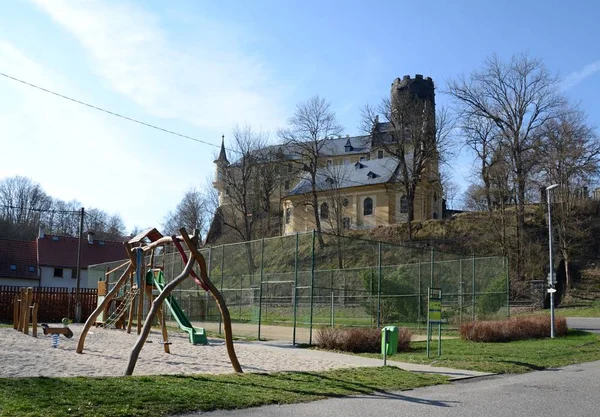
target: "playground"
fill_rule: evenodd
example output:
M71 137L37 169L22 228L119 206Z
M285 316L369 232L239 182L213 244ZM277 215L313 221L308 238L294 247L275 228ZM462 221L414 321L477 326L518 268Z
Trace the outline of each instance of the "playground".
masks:
M0 369L0 377L33 377L37 376L54 377L81 376L122 376L129 359L132 347L139 336L122 331L94 328L87 335L84 354L75 354L77 342L83 328L82 324L70 324L70 328L75 335L69 339L61 336L58 348L52 348L52 339L50 335L46 336L40 331L37 338L18 332L11 328L0 328L0 336L3 341L3 365ZM195 374L199 373L218 374L232 373L231 363L228 358L225 342L221 339L210 339L208 345L193 345L189 343L189 336L183 332L170 332L169 336L172 342L170 354L165 354L161 343L162 332L158 329L151 331L144 348L141 352L135 371L135 375ZM315 371L352 367L351 358L346 361L306 357L293 352L300 349L277 348L255 343L235 343L236 353L244 372Z

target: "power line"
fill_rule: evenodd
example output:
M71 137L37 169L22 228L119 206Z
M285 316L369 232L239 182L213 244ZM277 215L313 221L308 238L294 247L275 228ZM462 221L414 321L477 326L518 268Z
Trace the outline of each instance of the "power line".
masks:
M200 143L218 148L221 146L205 141L183 134L182 134L141 121L109 110L90 104L47 89L42 87L17 78L1 72L0 75L12 80L18 82L45 92L90 108L139 124L151 128L173 135L180 137Z
M48 213L74 214L79 213L79 210L65 210L47 209L35 208L31 207L15 206L10 205L0 204L0 208L17 210L28 211Z

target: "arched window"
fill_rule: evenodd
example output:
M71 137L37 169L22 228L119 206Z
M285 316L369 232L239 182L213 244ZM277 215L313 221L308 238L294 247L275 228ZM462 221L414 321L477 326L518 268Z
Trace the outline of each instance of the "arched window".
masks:
M400 198L400 213L405 214L403 213L408 213L408 200L406 196L404 195L403 194Z
M320 207L320 218L325 220L329 218L328 208L328 204L326 203L322 203Z
M373 202L372 198L368 197L364 200L363 205L363 213L365 216L368 215L372 215L373 213Z
M290 223L291 217L291 208L286 208L285 213L285 223L288 224Z

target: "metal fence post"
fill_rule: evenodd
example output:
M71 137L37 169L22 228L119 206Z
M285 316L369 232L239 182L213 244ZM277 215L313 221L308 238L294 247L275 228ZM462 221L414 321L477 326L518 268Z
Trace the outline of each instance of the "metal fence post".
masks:
M213 250L212 245L209 249L209 256L208 269L207 273L210 280L212 280L212 256ZM204 312L204 320L208 322L208 311L209 293L207 290L204 295L205 300L204 305L205 305Z
M310 304L310 308L309 329L309 345L312 345L313 316L314 300L314 291L315 269L315 237L316 233L314 229L312 235L312 242L311 265L311 284L310 291L311 289Z
M297 303L298 273L298 269L299 247L299 235L297 232L296 234L295 260L294 263L294 277L293 300L293 346L297 345L296 344L296 337L297 315Z
M331 270L330 273L330 325L333 329L334 325L334 301L333 280L333 270Z
M475 280L475 266L476 264L475 259L475 255L472 255L472 321L476 320L475 319L475 293L476 289Z
M262 301L263 273L264 251L264 236L261 240L261 261L260 278L259 299L259 303L258 326L258 340L261 340L261 331L262 309Z
M506 299L507 305L507 317L510 317L510 287L509 266L509 259L507 255L503 259L503 266L505 270L506 274L506 291L507 301Z
M435 253L435 249L433 248L431 248L431 259L430 264L431 262L430 271L430 288L434 288L434 271Z
M224 273L224 269L225 249L225 245L222 245L222 252L221 257L222 257L221 262L220 285L220 289L222 295L223 293L223 289ZM222 318L220 314L219 315L219 334L223 333L222 332Z
M421 290L422 282L421 284L422 276L422 262L419 261L418 270L418 311L417 324L417 328L420 329L421 314L422 306L422 295Z
M381 297L382 287L381 289L382 283L382 266L381 242L378 242L378 291L377 312L376 327L379 328L381 327Z
M459 300L458 298L459 306L459 324L462 325L463 307L463 278L462 263L462 259L459 259Z

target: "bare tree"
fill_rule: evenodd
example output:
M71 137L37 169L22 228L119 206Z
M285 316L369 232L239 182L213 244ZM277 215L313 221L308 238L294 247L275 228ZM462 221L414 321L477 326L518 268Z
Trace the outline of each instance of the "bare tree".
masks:
M455 201L460 191L460 187L459 184L452 180L452 177L447 169L440 172L440 176L441 180L443 193L442 194L448 208L453 208L455 205Z
M45 213L42 219L42 222L46 228L46 232L51 234L77 237L79 232L80 212L82 204L76 200L72 200L68 202L59 199L55 199L52 203L51 211Z
M222 204L223 216L223 223L234 230L244 242L255 238L255 228L260 212L260 199L257 191L260 177L261 159L260 150L266 146L267 135L259 131L254 131L249 125L242 128L236 126L233 131L233 142L230 147L235 161L224 170L222 179L225 185L226 203Z
M28 178L20 176L14 176L0 181L0 236L15 239L32 239L35 235L39 226L42 215L52 207L52 199L45 193L40 185Z
M284 167L280 164L285 158L280 146L264 148L259 154L258 162L261 164L258 170L257 186L258 204L262 213L263 227L264 234L268 236L272 236L272 224L273 220L277 220L278 231L281 231L281 225L282 215L279 203L281 196L280 192L282 188L281 185L288 179ZM278 202L273 206L274 200Z
M318 96L314 96L305 102L299 103L293 116L289 119L287 128L279 130L278 135L284 143L291 145L291 149L295 154L295 163L300 171L304 172L311 185L311 199L306 204L312 206L316 229L320 248L325 245L321 232L322 230L319 214L317 191L317 172L320 166L320 160L323 148L331 137L342 133L343 128L338 122L335 114L331 109L330 103Z
M347 174L346 165L332 165L321 171L319 183L322 191L322 195L325 199L319 208L319 214L321 219L328 224L332 233L337 236L343 236L349 225L344 223L345 208L349 205L349 197L344 186L347 178Z
M409 90L405 93L392 94L390 99L383 99L380 105L375 108L366 105L362 110L363 128L370 126L370 132L374 146L379 146L398 161L397 185L406 197L407 201L407 212L408 239L412 241L413 231L412 223L414 219L416 190L424 181L432 183L441 182L439 171L439 165L446 151L450 150L449 144L454 122L447 111L442 112L442 119L438 118L436 127L436 118L433 97L422 97ZM380 114L384 117L386 124L379 123ZM430 91L433 95L433 84Z
M534 133L557 116L566 101L558 91L559 78L551 75L540 60L532 59L525 55L514 56L509 62L503 62L494 55L485 61L482 69L474 72L467 78L463 77L449 83L447 93L453 97L463 118L476 118L487 119L493 122L498 130L503 145L507 148L516 187L517 211L517 251L516 270L517 276L521 279L523 259L522 254L525 213L526 194L529 176L536 163L535 153L538 146L539 136Z
M170 212L166 215L163 226L165 233L170 235L179 233L179 229L183 226L187 230L199 230L202 237L207 231L210 216L207 207L205 195L192 186L184 195L184 196L173 212Z
M563 113L559 118L551 121L541 128L539 133L542 137L540 154L542 170L542 177L546 179L544 185L559 184L560 188L553 192L556 202L553 209L554 216L553 221L558 231L559 247L565 265L566 281L566 289L571 288L572 284L569 267L574 253L589 231L590 219L583 215L583 208L587 195L588 186L597 179L600 172L600 141L593 128L587 124L584 113L576 109L572 109Z

